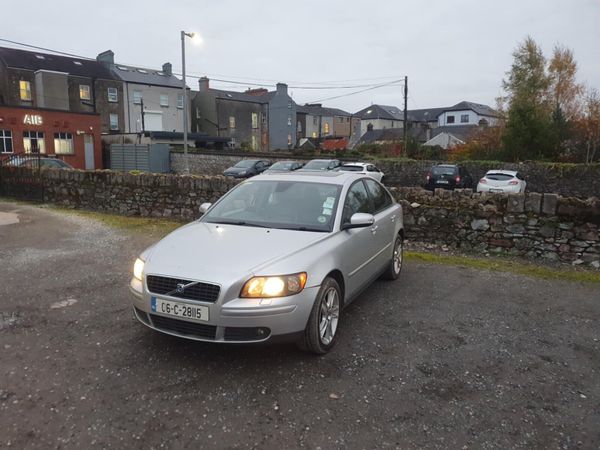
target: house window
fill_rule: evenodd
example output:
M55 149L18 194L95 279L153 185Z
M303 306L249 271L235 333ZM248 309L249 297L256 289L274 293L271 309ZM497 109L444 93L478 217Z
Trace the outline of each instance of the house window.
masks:
M20 99L24 101L30 101L32 100L31 93L31 86L29 81L20 80L19 83L20 95Z
M0 128L0 153L13 153L12 136L12 132L9 130L1 130Z
M256 136L252 135L251 138L251 146L252 150L257 150L257 140Z
M290 100L288 103L288 109L291 109L292 107L292 103Z
M200 110L197 106L196 109L196 117L197 119L201 119L202 117Z
M91 99L90 90L90 86L88 85L79 85L79 91L80 99L83 100L89 100Z
M108 102L113 103L117 103L118 101L118 93L117 88L111 87L107 88Z
M446 118L446 123L450 124L455 123L455 117L452 115L448 115Z
M316 126L318 125L318 118L315 116L313 116L313 125Z
M288 116L287 123L288 126L291 126L292 125L292 121L291 116Z
M178 94L177 101L177 108L179 109L183 109L184 107L183 94Z
M316 138L317 137L317 133L316 132L312 132L312 138Z
M266 125L267 120L267 116L264 112L262 115L262 122L263 126Z
M142 92L137 90L134 90L133 93L133 103L136 104L141 104L142 100Z
M118 114L111 114L109 115L110 125L110 130L119 130L119 119Z
M329 124L330 123L326 122L324 124L324 133L327 134L330 132L329 129Z
M343 117L339 117L339 119L338 117L339 123L343 123L344 122L344 118Z
M54 133L54 150L56 154L74 154L73 137L71 133Z
M257 129L258 127L258 114L256 113L251 113L251 117L252 127L253 129Z
M26 153L46 153L44 137L44 132L32 131L25 131L23 134L23 138L24 148Z
M292 144L292 135L290 134L288 134L288 146L291 146Z
M168 107L169 105L169 99L168 94L160 94L160 106L164 107Z
M469 123L469 115L467 114L462 114L461 117L461 123Z
M229 118L229 128L231 129L235 129L236 127L235 117L231 116Z

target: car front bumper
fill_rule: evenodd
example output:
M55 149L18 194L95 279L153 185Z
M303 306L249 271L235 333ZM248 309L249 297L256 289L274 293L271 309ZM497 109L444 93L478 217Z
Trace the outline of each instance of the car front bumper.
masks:
M146 326L163 333L194 340L224 343L251 343L280 340L279 338L297 335L305 329L309 317L320 286L306 288L299 294L287 297L268 299L248 299L236 298L223 304L221 297L214 303L200 302L178 298L152 294L148 292L142 282L134 278L130 282L130 291L132 295L135 317ZM209 308L209 321L191 321L151 311L151 297L193 305L201 305Z

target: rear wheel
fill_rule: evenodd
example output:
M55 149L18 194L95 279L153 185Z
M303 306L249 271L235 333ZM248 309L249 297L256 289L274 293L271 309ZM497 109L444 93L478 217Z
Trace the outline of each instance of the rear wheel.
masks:
M326 354L334 345L337 338L337 332L341 307L341 290L337 282L332 278L327 277L323 282L313 306L306 328L302 337L298 344L302 350L317 354Z
M384 278L390 280L396 280L399 276L401 272L403 261L403 239L401 235L398 235L394 243L394 250L392 258L386 271L384 274Z

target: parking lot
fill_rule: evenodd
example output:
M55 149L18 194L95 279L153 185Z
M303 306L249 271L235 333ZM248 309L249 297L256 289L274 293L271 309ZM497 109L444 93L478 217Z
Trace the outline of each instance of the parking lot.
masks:
M600 292L598 285L536 279L511 274L407 261L398 282L377 282L343 313L338 346L330 353L319 358L300 352L292 345L242 347L198 343L160 335L140 325L133 319L127 285L133 261L140 251L160 237L160 232L114 228L90 218L45 208L0 201L0 447L29 448L201 448L513 448L598 448L600 444Z

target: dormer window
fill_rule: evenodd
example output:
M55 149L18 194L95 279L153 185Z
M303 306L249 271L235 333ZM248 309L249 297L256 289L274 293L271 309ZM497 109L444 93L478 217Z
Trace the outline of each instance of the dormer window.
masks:
M37 59L44 60L45 60L45 57L42 55L36 55L38 54L35 55Z

